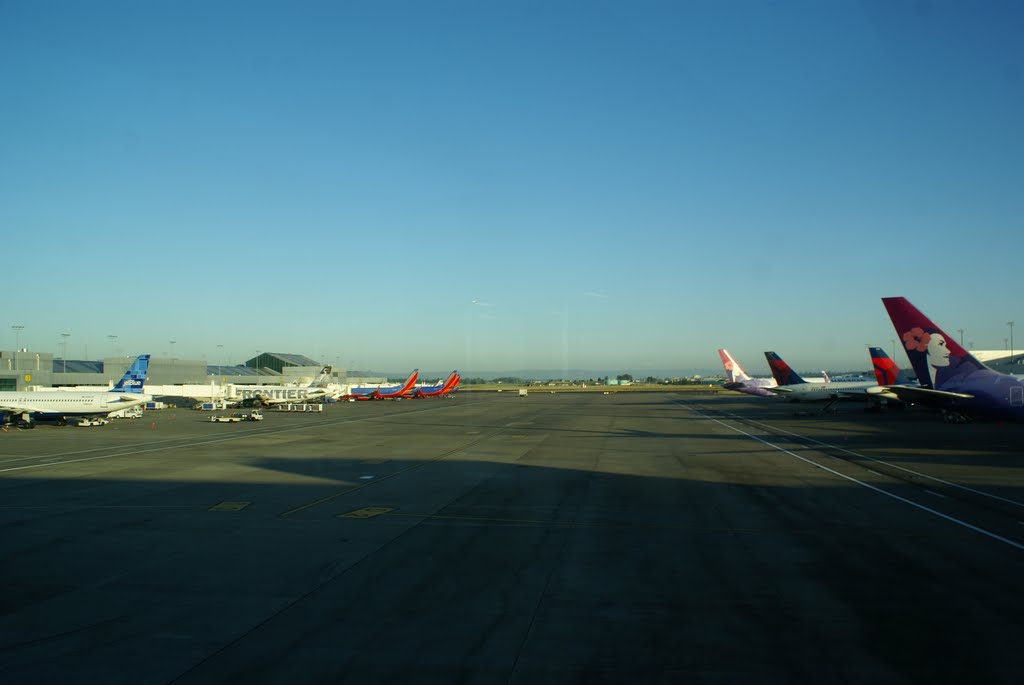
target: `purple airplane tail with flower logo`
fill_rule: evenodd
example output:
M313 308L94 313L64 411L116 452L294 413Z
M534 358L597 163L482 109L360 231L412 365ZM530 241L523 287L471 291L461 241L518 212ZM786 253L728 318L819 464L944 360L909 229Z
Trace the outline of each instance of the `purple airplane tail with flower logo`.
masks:
M937 375L936 369L957 368L965 365L978 369L987 368L913 305L903 297L890 297L881 299L922 386L928 388L942 389L944 375Z

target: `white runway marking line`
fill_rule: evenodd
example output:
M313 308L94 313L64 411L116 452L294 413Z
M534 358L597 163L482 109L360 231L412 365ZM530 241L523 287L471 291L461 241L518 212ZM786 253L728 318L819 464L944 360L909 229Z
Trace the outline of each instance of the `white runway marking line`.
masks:
M680 405L704 418L743 435L825 471L878 493L916 508L1000 542L1019 550L1024 551L1024 545L952 516L943 513L918 503L842 473L763 439L685 405Z
M381 420L397 414L405 415L425 412L448 408L454 405L444 405L435 407L413 410L406 412L396 412L382 416L350 418L313 424L284 428L270 428L210 439L169 445L163 445L134 450L122 451L116 453L55 462L40 463L0 469L0 473L56 466L142 454L161 451L167 451L202 445L233 441L247 438L313 429L327 426L358 422ZM40 455L31 459L47 459L47 455ZM120 449L117 445L105 449ZM95 451L102 448L94 448L87 451ZM177 438L181 440L188 438Z
M748 419L743 419L757 425L763 426L773 431L777 431L788 434L801 439L863 459L888 466L953 488L959 489L1016 506L1024 508L1024 502L1014 500L936 477L907 468L887 461L862 454L812 438L798 435L784 429ZM725 413L738 419L737 415L732 415Z
M118 447L100 447L98 448L92 448L81 450L76 450L45 455L41 455L21 456L4 459L0 459L0 464L7 464L31 460L37 460L47 458L53 458L58 459L62 457L79 454L86 454L102 450L115 449ZM133 443L127 445L119 446L123 448L130 448L146 443Z

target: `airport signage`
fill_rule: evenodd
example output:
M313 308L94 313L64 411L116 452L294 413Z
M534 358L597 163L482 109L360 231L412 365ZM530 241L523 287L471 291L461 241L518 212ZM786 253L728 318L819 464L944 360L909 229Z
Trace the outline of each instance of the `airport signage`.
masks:
M268 388L270 387L257 390L251 389L237 389L238 396L242 399L262 399L285 400L299 400L307 398L311 396L310 389L306 388Z

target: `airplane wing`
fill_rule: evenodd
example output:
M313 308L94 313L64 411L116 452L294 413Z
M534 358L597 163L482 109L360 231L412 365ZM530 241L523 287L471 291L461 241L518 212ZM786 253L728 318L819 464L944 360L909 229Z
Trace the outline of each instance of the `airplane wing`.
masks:
M789 386L777 386L773 387L764 388L771 392L780 395L784 395L793 392L793 387Z
M837 390L836 394L846 398L869 398L881 395L883 394L882 386L872 384L861 387L843 388ZM886 397L890 399L896 399L892 395Z
M972 399L974 395L919 387L893 385L895 386L883 386L886 390L895 394L901 400L906 402L937 405L950 403L950 401Z

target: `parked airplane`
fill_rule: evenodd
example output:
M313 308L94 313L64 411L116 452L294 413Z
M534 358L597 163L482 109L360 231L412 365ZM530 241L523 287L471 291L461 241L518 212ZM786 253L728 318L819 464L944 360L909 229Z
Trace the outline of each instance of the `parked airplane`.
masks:
M723 386L724 388L753 395L766 396L775 396L769 389L777 386L775 379L754 378L748 375L729 353L726 349L720 348L718 352L727 376L727 381Z
M877 387L877 383L873 381L833 381L827 378L824 383L808 383L774 352L768 351L765 355L774 377L778 385L770 391L784 396L790 401L830 401L822 411L827 411L838 399L864 397L868 396L868 388Z
M452 392L458 385L461 379L457 371L453 371L444 381L432 386L421 386L415 388L402 397L416 398L435 397L445 396Z
M718 351L727 375L727 382L723 384L723 388L761 396L776 396L771 390L778 385L774 378L767 379L750 377L726 349L719 349ZM827 375L823 370L821 379L815 378L805 379L810 383L823 383L829 380Z
M150 401L151 397L143 392L150 356L146 354L138 357L114 387L109 390L80 390L60 389L48 391L25 392L7 391L0 392L0 412L4 413L4 423L13 422L24 428L33 428L35 419L52 419L59 425L66 425L68 417L105 415Z
M244 406L257 405L270 405L286 403L296 403L320 401L325 398L334 398L336 393L327 387L332 371L332 366L324 366L317 377L307 386L245 385L229 384L225 391L223 399L227 404Z
M347 394L342 395L339 399L358 400L387 399L400 399L413 388L418 376L418 368L409 375L405 382L399 385L382 388L380 386L372 387L354 387L350 388Z
M918 378L919 386L889 386L889 390L905 401L942 409L947 421L961 421L976 417L1024 419L1024 379L995 371L985 366L903 297L881 298Z
M319 401L326 397L335 397L337 386L332 388L329 384L332 366L324 366L314 380L307 386L291 385L260 385L216 384L212 381L205 385L201 384L149 385L150 394L159 399L175 402L186 400L194 402L221 404L228 406L272 405L287 402L298 403Z

